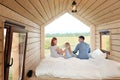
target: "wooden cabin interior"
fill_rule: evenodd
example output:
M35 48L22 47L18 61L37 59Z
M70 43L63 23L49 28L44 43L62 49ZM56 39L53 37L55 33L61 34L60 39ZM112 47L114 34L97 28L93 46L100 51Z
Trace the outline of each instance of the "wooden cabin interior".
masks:
M25 62L24 73L24 80L25 80L27 71L29 70L33 70L34 71L36 67L39 63L42 58L44 58L44 30L45 26L56 19L62 15L67 12L87 25L91 28L91 44L92 50L94 50L101 47L100 42L101 44L100 36L99 32L102 30L106 30L110 31L110 43L111 41L110 50L110 55L107 57L110 59L120 62L120 16L120 0L75 0L77 3L77 12L72 14L71 9L72 4L71 6L73 0L0 0L0 80L7 80L9 79L4 79L5 72L4 71L5 66L4 65L5 56L4 53L5 44L4 46L5 41L4 40L5 26L6 22L9 22L16 23L11 25L15 27L17 27L14 25L17 24L22 25L27 32L27 39L26 54L24 62ZM16 39L18 35L16 33ZM49 79L43 79L45 80L49 80ZM51 79L50 80L54 80L55 79ZM12 79L15 80L17 79Z

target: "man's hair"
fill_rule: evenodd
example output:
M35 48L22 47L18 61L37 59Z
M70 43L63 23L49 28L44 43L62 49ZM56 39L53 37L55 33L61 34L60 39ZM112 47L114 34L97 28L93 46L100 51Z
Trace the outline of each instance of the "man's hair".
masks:
M79 38L83 38L81 39L85 40L85 37L83 36L79 36Z

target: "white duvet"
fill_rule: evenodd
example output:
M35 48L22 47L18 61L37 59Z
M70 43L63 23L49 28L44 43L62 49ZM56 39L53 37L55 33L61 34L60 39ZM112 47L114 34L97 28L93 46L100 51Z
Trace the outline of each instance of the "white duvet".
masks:
M48 57L44 59L43 58L42 63L41 61L39 65L36 69L36 76L39 77L44 75L45 76L56 77L65 78L80 79L98 79L107 78L116 77L120 77L120 63L110 60L103 59L103 60L96 59L82 60L76 58L72 58L66 59L59 57L61 58L56 58Z

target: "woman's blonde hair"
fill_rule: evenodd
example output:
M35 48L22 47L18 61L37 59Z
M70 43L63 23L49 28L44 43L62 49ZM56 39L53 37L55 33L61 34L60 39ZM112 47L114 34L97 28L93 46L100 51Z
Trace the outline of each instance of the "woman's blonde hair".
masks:
M71 46L69 42L67 42L64 44L69 46L68 51L69 49L70 54L72 54Z

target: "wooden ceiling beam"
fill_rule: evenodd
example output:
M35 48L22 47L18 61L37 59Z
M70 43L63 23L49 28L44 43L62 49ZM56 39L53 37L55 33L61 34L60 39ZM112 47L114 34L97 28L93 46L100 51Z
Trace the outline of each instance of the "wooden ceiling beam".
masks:
M84 12L85 13L80 16L85 17L92 12L98 8L96 7L98 7L104 3L105 2L107 1L105 0L98 0Z
M120 15L118 14L116 15L114 15L101 21L97 22L96 21L96 25L98 25L110 22L115 21L120 19Z
M47 0L39 0L44 9L45 10L47 15L48 15L49 19L53 18L52 17L50 10L50 8Z
M58 0L54 0L55 2L55 11L56 15L58 15L60 11L59 12L60 8L59 6L60 4L59 5L60 1Z
M77 8L78 13L87 2L89 0L82 0Z
M98 15L93 16L93 18L91 19L98 21L108 16L110 17L110 15L120 13L118 10L116 13L116 10L120 9L120 5L119 7L120 3L120 1L118 1L114 4L110 4L112 5L110 6L97 14Z
M119 0L106 0L105 2L98 7L93 11L91 13L90 12L88 16L86 16L86 18L90 18L96 16L94 15L100 14L98 13L112 5L113 4L117 1Z
M67 4L68 0L64 0L63 5L63 11L66 10L66 6L68 3Z
M32 4L37 10L42 17L45 17L43 18L47 21L49 19L44 9L40 3L39 0L28 0L31 2L29 3L33 3Z
M60 0L60 9L59 9L61 13L63 10L63 4L64 0Z
M27 11L37 19L41 22L44 23L45 21L43 17L38 13L35 7L33 7L33 5L27 0L16 0L16 2L17 2ZM26 5L26 3L27 3L27 4Z
M85 11L97 1L98 0L87 0L89 1L85 4L87 5L84 5L82 9L78 12L78 15L80 15L84 14Z
M94 18L101 16L98 14L102 14L100 13L104 14L105 10L108 11L109 11L113 8L110 6L112 6L118 2L118 0L109 0L106 2L93 12L89 15L92 15L87 18L91 19L90 18L92 19L96 19ZM112 8L109 8L110 7ZM91 17L92 17L93 18L91 18Z
M114 16L116 16L120 14L120 8L119 8L115 10L111 12L110 12L103 17L97 20L93 20L92 22L100 22L110 18Z
M14 0L5 0L0 3L1 4L6 7L13 11L26 18L34 22L35 23L40 24L38 25L42 25L43 24L39 21L32 15L22 7Z
M48 0L48 3L50 7L51 15L53 18L55 15L55 7L54 0Z

